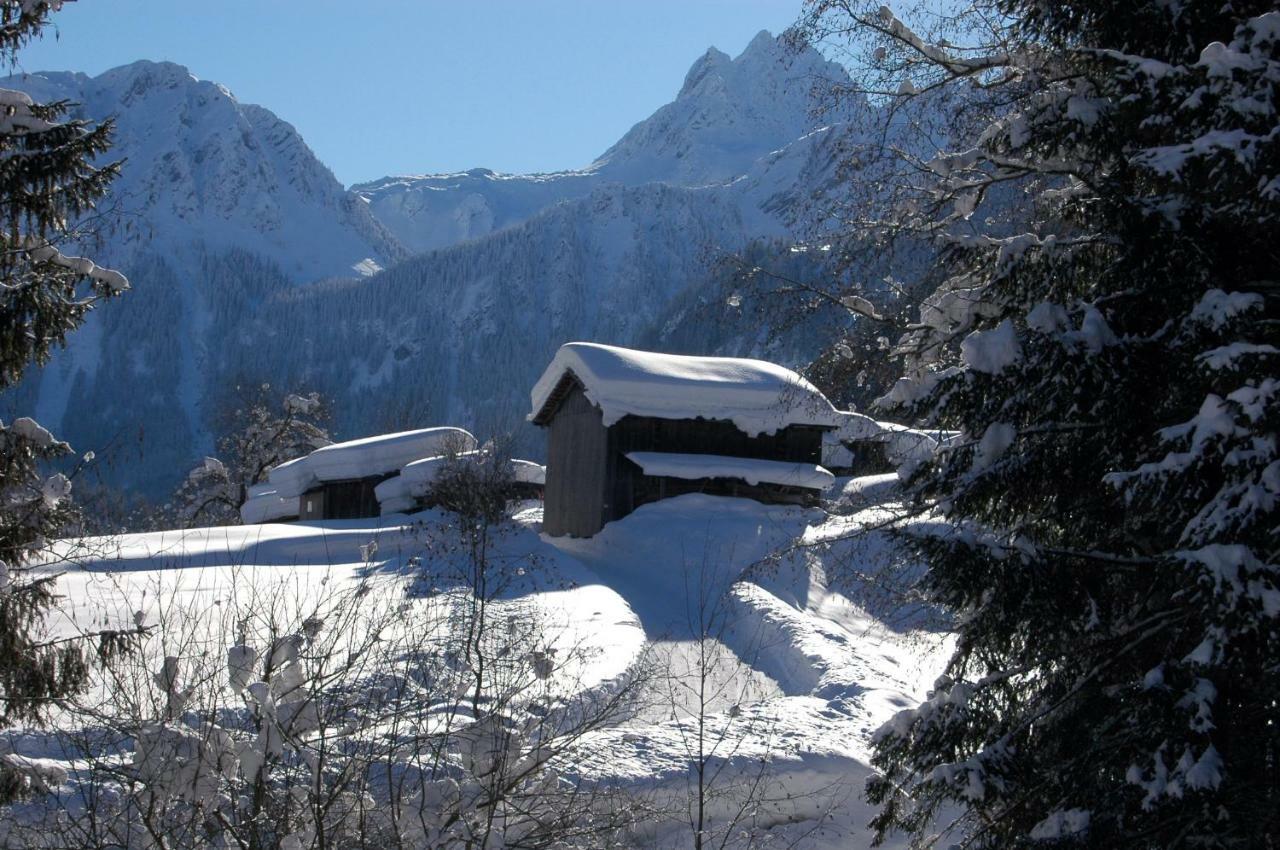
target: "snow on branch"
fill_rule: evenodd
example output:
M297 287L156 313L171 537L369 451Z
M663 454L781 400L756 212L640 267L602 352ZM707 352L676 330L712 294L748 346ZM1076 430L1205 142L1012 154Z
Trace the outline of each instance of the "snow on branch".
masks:
M64 254L47 241L33 236L26 236L19 239L18 243L26 252L33 262L47 263L61 267L100 283L115 294L129 288L128 279L119 271L98 266L89 258Z
M0 134L11 135L25 135L45 132L53 129L60 125L36 115L33 108L35 104L31 97L23 92L7 89L0 89Z
M895 15L889 7L882 5L878 12L879 21L872 24L880 31L900 42L909 46L926 59L957 76L970 75L1014 64L1014 57L1006 51L1000 51L972 58L965 58L957 55L946 45L927 42ZM915 94L914 86L902 94Z

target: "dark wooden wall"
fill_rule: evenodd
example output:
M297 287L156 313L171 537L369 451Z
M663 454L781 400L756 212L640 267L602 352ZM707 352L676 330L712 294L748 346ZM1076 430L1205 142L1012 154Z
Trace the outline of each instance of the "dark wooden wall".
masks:
M740 487L706 481L678 484L679 479L671 479L660 485L657 479L644 475L640 468L625 457L628 452L644 451L714 455L820 464L823 429L811 426L792 426L772 434L750 437L730 422L719 420L668 420L627 416L610 428L606 487L611 496L605 522L621 518L645 503L687 492L705 492L723 495L742 495L770 502L770 490L757 488L748 493L745 483ZM777 501L794 502L793 495L779 490Z
M509 486L509 494L511 499L516 500L542 500L544 497L545 489L544 485L530 482L512 482Z
M587 399L580 385L573 385L548 421L548 447L543 530L551 536L570 535L584 537L594 535L605 523L626 516L643 503L690 491L747 496L769 502L812 504L813 495L801 489L769 486L750 487L744 483L724 480L683 481L678 479L658 479L643 475L638 466L626 459L626 453L640 451L717 455L820 464L823 428L795 425L773 434L750 437L730 422L721 420L675 420L628 416L606 429L600 411Z
M820 464L823 429L815 426L794 425L770 435L749 436L729 421L694 419L676 420L626 416L610 428L611 450L624 454L636 451L657 451L671 453L709 454L736 457Z
M366 478L327 482L303 494L300 500L300 520L369 518L380 516L380 510L374 488L389 476L376 476Z
M580 386L575 386L560 404L548 426L548 445L543 530L553 536L570 535L584 537L594 535L606 521L605 483L606 479L608 434L603 424L601 412L586 398Z
M322 486L303 493L299 501L299 519L303 521L320 520L325 519L325 492Z
M845 443L853 457L852 465L844 474L855 476L864 476L888 473L896 471L896 466L890 460L887 453L887 445L883 442L866 440Z

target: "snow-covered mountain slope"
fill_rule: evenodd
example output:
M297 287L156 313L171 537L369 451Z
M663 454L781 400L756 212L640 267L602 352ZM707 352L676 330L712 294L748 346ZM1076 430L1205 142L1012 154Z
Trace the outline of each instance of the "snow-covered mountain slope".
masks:
M897 491L878 480L859 491L878 494L858 512L838 518L816 510L693 494L649 504L587 540L539 537L540 509L525 510L494 532L491 564L530 565L492 604L491 621L506 630L511 616L544 623L558 653L547 688L569 702L577 694L607 693L634 676L641 683L633 711L591 731L573 760L573 774L643 800L646 823L634 846L689 847L690 768L700 727L716 765L714 785L707 785L708 831L740 830L754 840L725 846L785 845L814 850L869 847L869 811L857 795L868 774L870 736L885 720L919 700L939 669L948 645L943 635L903 624L896 611L867 604L852 576L873 577L894 566L901 554L885 533L873 530L892 508ZM363 610L396 610L398 619L415 621L460 590L456 518L435 510L407 517L166 532L58 544L62 604L59 630L157 625L146 644L142 672L156 671L167 654L179 657L188 678L200 658L212 659L209 678L222 711L242 702L226 685L221 659L247 628L286 628L326 609L325 598L356 593ZM72 785L87 781L74 736L26 732L0 736L5 748L31 758L53 758ZM361 676L378 683L394 679L406 657L392 652L379 667L366 659ZM342 640L358 641L365 632L350 627ZM344 714L344 729L361 728ZM100 706L114 705L106 688Z
M529 389L561 343L575 338L625 343L639 336L666 302L691 283L701 279L716 252L738 250L748 232L737 199L719 190L682 188L656 183L634 188L603 186L585 198L556 205L528 221L476 241L418 256L363 281L278 293L228 333L253 340L252 346L220 349L217 371L225 375L250 374L268 363L282 385L311 387L342 400L339 427L346 434L373 433L416 423L467 423L480 438L513 434L521 440L517 449L540 457L542 437L524 422ZM385 418L406 415L405 423Z
M134 285L126 297L98 308L48 367L34 372L0 415L31 414L81 451L94 450L106 481L162 498L214 442L209 426L235 387L268 383L283 390L316 389L331 397L341 438L437 424L465 425L483 437L514 434L520 452L540 457L542 440L524 421L526 390L559 344L576 339L662 347L674 342L687 353L770 354L792 367L815 355L828 338L819 332L780 347L767 338L772 322L722 329L713 279L719 259L761 239L785 243L813 220L812 198L831 186L842 126L816 126L811 92L818 77L839 72L814 52L789 58L778 41L762 33L736 60L711 51L695 64L677 100L637 126L587 170L551 175L505 176L483 170L426 178L392 178L345 193L288 124L171 64L137 63L93 79L73 74L42 74L11 81L39 97L80 99L85 116L118 118L118 155L129 158L113 199L121 226L95 255L124 269ZM395 264L400 242L431 250ZM711 308L673 312L676 302Z
M499 173L482 167L454 174L395 176L355 185L351 190L366 201L371 212L411 251L424 252L480 238L494 231L525 221L537 212L562 201L583 197L603 182L597 174L581 171L523 175Z
M482 438L511 436L521 456L542 457L543 436L525 422L528 391L561 343L577 339L627 345L640 341L659 351L670 346L694 354L770 354L790 366L802 365L828 342L840 323L813 323L789 345L777 345L769 337L770 324L714 308L730 300L719 281L719 263L760 239L789 240L792 214L803 214L805 194L831 177L827 133L816 132L757 162L749 173L729 184L692 188L657 182L629 187L606 183L582 198L559 203L527 221L477 240L418 256L360 282L281 292L265 300L251 317L220 332L222 337L252 340L252 346L219 349L214 372L227 376L250 375L271 363L273 380L288 386L313 388L340 400L340 432L355 435L430 424L462 424ZM672 314L670 305L692 301L712 302L710 309Z
M820 94L832 83L849 82L846 71L809 47L797 52L769 33L762 30L734 60L712 47L692 66L676 99L636 125L589 167L610 180L632 184L657 180L695 186L726 182L748 171L757 160L819 127L842 120L825 108Z
M300 281L357 273L362 269L387 265L404 255L401 246L370 214L365 204L344 189L291 126L263 107L239 103L229 91L214 82L198 80L186 69L173 63L140 61L92 77L70 73L37 73L0 79L0 87L24 90L40 101L65 100L80 104L76 113L96 121L112 116L117 122L111 159L127 159L127 166L113 186L106 224L115 226L107 241L113 262L122 263L139 248L161 255L176 255L194 243L214 251L235 248L269 257L290 277Z
M371 210L409 249L423 251L456 244L520 222L558 202L583 197L606 182L634 186L656 181L694 187L727 182L746 174L760 160L819 127L841 119L824 108L819 95L824 83L848 81L847 72L812 49L794 52L768 32L760 32L736 59L712 48L693 64L676 99L637 124L593 163L578 171L524 175L501 174L482 168L458 174L389 177L352 187L369 204Z
M109 479L158 495L170 488L195 453L208 446L207 356L224 341L209 334L232 306L250 308L264 275L296 286L330 276L368 274L406 255L399 243L372 217L364 201L344 189L291 126L264 108L239 103L223 86L197 79L179 65L141 61L92 77L70 73L39 73L0 79L0 87L22 89L41 101L66 100L79 104L74 114L94 120L116 119L115 143L109 158L127 161L91 226L100 238L85 249L100 262L124 270L132 290L119 300L101 305L46 369L32 371L5 411L32 413L79 449L97 451Z

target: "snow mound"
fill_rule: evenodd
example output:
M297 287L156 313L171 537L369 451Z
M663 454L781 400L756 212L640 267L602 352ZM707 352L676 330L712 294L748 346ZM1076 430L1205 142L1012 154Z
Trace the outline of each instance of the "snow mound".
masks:
M837 434L829 432L824 435L821 448L821 456L822 466L833 469L839 469L851 467L856 462L852 453L838 438Z
M823 394L802 376L779 365L751 359L663 354L585 342L563 344L531 392L532 411L528 419L537 423L564 376L571 375L582 384L587 398L602 410L606 427L629 415L670 419L726 419L749 435L772 434L785 427L798 424L836 427L840 416Z
M694 480L705 478L728 478L740 480L754 486L763 482L825 491L834 481L834 476L820 465L712 455L651 452L628 452L627 458L641 467L646 475Z
M473 451L477 445L475 437L463 429L450 427L438 427L369 437L330 445L317 450L306 456L277 466L269 474L269 480L281 498L297 497L319 482L362 478L393 473L416 460L444 455L447 451Z
M590 538L539 538L537 511L523 512L492 539L491 563L534 565L493 602L494 623L539 622L558 661L546 686L557 698L590 699L637 672L661 673L643 681L635 716L588 732L572 773L644 800L685 801L698 729L708 730L719 805L740 804L757 788L766 813L753 822L775 836L798 829L797 850L869 846L864 825L873 813L855 797L870 771L870 744L875 728L922 699L950 653L947 636L899 624L895 610L868 606L848 574L849 565L872 580L899 558L893 538L879 529L900 494L889 476L858 480L875 507L840 518L815 510L696 493L645 505ZM138 623L181 623L199 645L226 646L244 611L272 599L286 618L306 618L331 593L355 593L371 611L394 608L406 617L448 617L449 607L435 607L469 564L466 547L437 544L457 533L456 518L444 511L424 511L415 523L371 519L188 530L56 543L60 602L55 634ZM60 768L74 768L69 751L54 751L32 737L23 757L62 756L49 764L50 783L63 784ZM229 691L250 690L243 646L229 653ZM685 846L679 821L661 821L645 846ZM702 708L682 697L705 671L717 692ZM163 644L151 647L150 669L160 665ZM136 744L135 753L159 753L150 739ZM270 485L253 488L254 499L270 496ZM160 762L139 757L147 768L162 769Z
M544 466L531 461L513 458L510 462L512 467L513 480L519 483L537 484L541 485L545 484L546 470Z

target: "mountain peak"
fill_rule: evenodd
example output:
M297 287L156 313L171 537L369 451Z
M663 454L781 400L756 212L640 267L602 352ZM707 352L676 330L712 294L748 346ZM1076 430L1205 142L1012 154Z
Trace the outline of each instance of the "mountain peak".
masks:
M784 40L762 29L734 60L712 47L694 63L677 98L634 127L594 163L591 170L611 180L631 184L655 181L697 186L726 181L744 174L757 159L794 141L823 123L815 115L820 105L813 92L818 79L848 80L845 70L809 47L794 52Z
M100 74L95 80L108 84L115 84L126 80L138 84L169 88L200 81L186 66L168 61L153 61L144 59L113 68Z
M10 79L12 84L41 100L68 100L79 104L78 114L95 121L114 115L117 127L110 157L128 161L112 190L115 203L129 225L114 246L116 262L129 261L126 252L200 244L212 250L236 248L271 257L294 280L307 281L349 272L353 266L372 256L381 265L398 259L403 250L315 156L293 126L264 107L239 102L227 89L212 81L198 79L185 66L173 62L141 60L107 70L95 78L57 73Z
M730 66L732 61L728 55L714 47L709 47L707 51L692 65L686 76L681 89L677 97L684 97L695 91L708 76Z
M752 39L748 44L741 55L744 56L753 52L758 52L766 49L773 52L779 44L779 39L766 29L761 29Z

